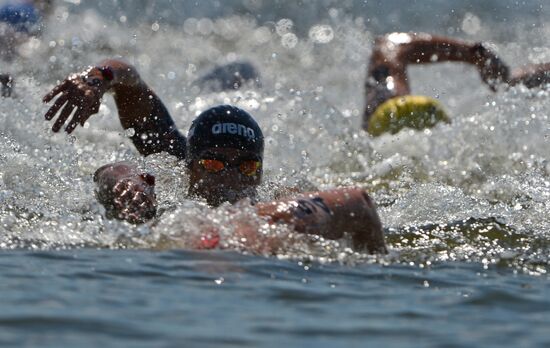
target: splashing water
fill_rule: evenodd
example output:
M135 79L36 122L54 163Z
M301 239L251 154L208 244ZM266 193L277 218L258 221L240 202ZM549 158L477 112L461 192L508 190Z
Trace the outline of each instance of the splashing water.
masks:
M292 257L351 262L370 260L367 256L352 252L345 242L332 242L296 235L283 228L271 230L244 205L211 209L185 198L187 181L183 166L164 154L140 158L118 123L114 102L107 96L99 112L72 136L52 134L42 116L46 109L39 100L58 80L106 57L121 55L133 64L166 104L180 128L186 130L195 116L210 105L232 103L253 113L266 134L266 181L261 190L264 199L271 199L279 188L298 184L320 189L348 185L367 187L377 202L392 253L380 262L421 263L454 260L506 265L538 274L548 272L550 227L549 212L550 184L550 137L548 89L528 90L520 86L493 94L483 87L471 66L443 65L411 68L413 93L439 97L453 116L453 123L422 131L406 131L373 139L360 129L363 79L375 32L371 19L344 15L345 10L332 9L324 23L312 23L308 29L289 19L265 23L249 17L234 16L206 19L188 18L177 23L150 18L136 24L121 15L115 23L94 11L60 6L48 24L44 35L21 47L22 58L5 66L17 77L16 98L0 100L0 247L63 248L83 245L133 248L191 248L205 221L215 221L221 226L226 248ZM102 208L95 199L91 174L102 164L122 160L133 161L159 177L157 192L163 213L157 222L137 227L123 222L105 220ZM465 39L488 39L505 60L517 66L523 63L550 61L550 53L538 39L549 35L550 25L527 29L518 26L511 37L523 38L514 42L467 11L456 23L467 27ZM262 87L222 93L204 93L191 83L214 65L241 59L250 60L261 70ZM248 220L261 231L254 247L237 239L230 227L233 221ZM286 242L273 245L275 237Z

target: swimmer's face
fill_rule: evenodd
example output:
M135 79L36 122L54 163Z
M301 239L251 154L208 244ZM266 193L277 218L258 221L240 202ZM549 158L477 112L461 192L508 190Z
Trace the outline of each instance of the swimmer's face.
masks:
M253 198L256 194L256 188L261 182L262 172L262 160L257 154L247 151L230 148L210 148L203 151L197 156L191 160L189 165L190 181L189 193L204 198L210 205L215 206L219 205L224 202L234 203L244 198L248 197Z

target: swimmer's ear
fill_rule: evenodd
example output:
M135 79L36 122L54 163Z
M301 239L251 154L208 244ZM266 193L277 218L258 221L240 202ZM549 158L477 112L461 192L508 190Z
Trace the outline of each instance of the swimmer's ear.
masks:
M140 176L148 185L153 186L155 185L155 177L153 175L146 173L145 174L141 174Z

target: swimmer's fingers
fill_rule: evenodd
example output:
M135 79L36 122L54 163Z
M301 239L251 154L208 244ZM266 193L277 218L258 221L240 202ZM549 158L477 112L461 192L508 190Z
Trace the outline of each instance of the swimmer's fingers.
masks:
M142 212L146 211L149 206L151 205L151 201L145 192L144 192L138 191L140 192L135 192L132 198L131 205L131 206L134 210L138 212Z
M113 194L114 192L116 198L114 199L119 202L118 203L122 204L124 202L128 201L133 195L135 191L135 189L132 184L128 181L127 180L123 180L123 181L117 183L113 188Z
M55 96L64 91L67 90L70 85L71 84L69 80L65 80L60 84L53 88L48 94L43 97L43 102L45 103L49 103Z
M81 126L84 126L87 120L91 117L92 113L87 110L87 112L83 113L79 121Z
M45 118L46 120L50 120L54 117L67 101L68 99L68 95L66 94L62 94L50 108L47 112L46 111Z
M59 131L62 127L71 114L75 108L75 107L71 102L67 103L63 109L52 127L52 131L55 132L59 132Z
M79 107L75 113L66 127L65 130L68 134L70 134L74 131L78 124L84 125L86 119L90 117L88 108L83 108Z
M143 222L146 220L150 219L156 215L156 200L154 195L150 195L145 192L135 192L135 194L128 209L128 211L133 221L138 222Z
M119 204L119 212L118 217L129 222L134 223L142 223L152 218L156 215L156 202L154 198L155 197L151 197L144 192L140 191L134 193L130 200L125 202L123 206Z
M127 180L122 180L120 181L119 181L114 185L112 190L115 195L119 195L126 189L128 184Z
M128 209L137 204L133 201L138 197L140 197L140 191L142 194L142 190L135 184L130 181L125 180L117 184L113 189L115 195L114 204L121 210Z

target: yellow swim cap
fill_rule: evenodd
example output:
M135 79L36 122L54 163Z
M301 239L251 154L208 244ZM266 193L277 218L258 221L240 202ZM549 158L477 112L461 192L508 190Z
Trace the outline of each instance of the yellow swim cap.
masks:
M437 123L441 121L450 124L450 120L440 103L436 100L432 98L423 96L412 96L408 95L391 98L379 106L371 116L368 122L367 132L375 137L387 132L394 134L406 127L420 130L421 129L433 127Z

